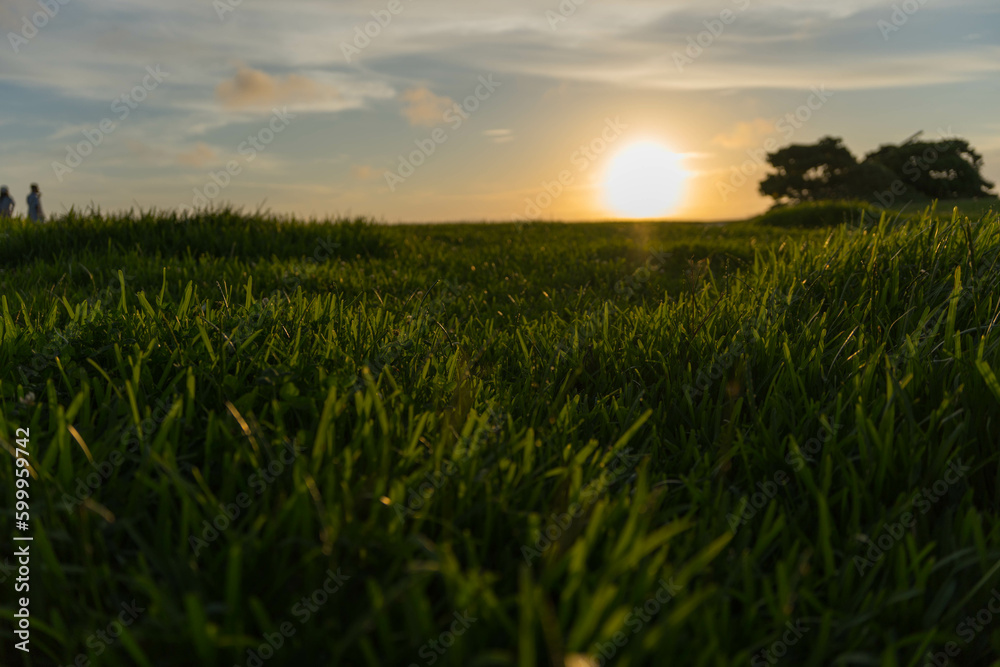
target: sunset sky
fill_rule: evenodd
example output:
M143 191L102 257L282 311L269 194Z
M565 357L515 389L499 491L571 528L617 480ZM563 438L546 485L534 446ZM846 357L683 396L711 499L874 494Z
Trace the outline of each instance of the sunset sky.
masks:
M593 0L477 2L422 0L311 1L215 0L47 0L49 17L36 0L3 0L0 11L4 42L0 47L0 182L11 187L22 213L29 182L39 181L49 213L93 202L105 209L140 207L177 208L197 203L195 191L251 208L261 205L305 216L368 215L388 221L508 220L514 216L574 220L615 217L615 158L625 181L669 193L671 218L720 220L747 216L769 206L756 189L766 170L747 161L771 139L780 146L840 135L858 157L884 143L899 142L921 129L932 139L943 133L968 139L985 157L987 179L1000 182L1000 9L995 0L839 0L826 2ZM421 165L400 172L400 156ZM419 143L434 153L412 159ZM656 174L631 174L648 164ZM648 152L652 141L670 152ZM750 176L732 177L741 164ZM357 38L367 25L374 37Z

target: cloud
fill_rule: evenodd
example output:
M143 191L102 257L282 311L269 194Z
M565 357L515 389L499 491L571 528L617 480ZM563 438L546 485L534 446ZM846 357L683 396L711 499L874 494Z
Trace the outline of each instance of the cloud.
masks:
M406 103L401 113L407 118L411 125L418 126L434 126L442 122L444 114L456 103L448 97L437 96L424 86L407 90L400 95L400 99Z
M140 158L161 158L165 154L162 150L151 146L141 141L133 139L128 139L125 143L126 147L130 154Z
M366 165L353 165L351 168L352 175L358 180L372 180L378 178L382 175L380 171L373 167Z
M4 0L0 7L0 27L4 32L9 31L14 31L20 33L24 25L25 18L29 19L42 8L32 0Z
M225 106L231 108L265 108L276 104L291 105L297 103L310 103L339 98L339 92L333 87L296 74L290 74L284 77L278 77L240 64L234 77L218 84L215 91L217 99Z
M753 148L760 145L766 137L775 132L775 123L763 118L757 118L750 121L738 122L732 132L720 134L712 139L712 143L727 149Z
M59 141L71 136L75 137L81 133L81 132L94 129L93 124L81 123L80 124L64 125L53 133L46 137L46 140L53 141Z
M126 138L123 142L123 149L107 153L97 159L104 168L124 168L136 170L140 167L172 168L176 166L175 155L158 146L154 146L135 138ZM97 178L97 172L93 175Z
M485 131L484 135L491 139L492 143L500 144L512 142L514 140L513 131L509 129L494 129Z
M218 158L217 152L210 146L202 142L198 142L192 150L178 154L177 161L182 165L193 167L202 167L214 161Z

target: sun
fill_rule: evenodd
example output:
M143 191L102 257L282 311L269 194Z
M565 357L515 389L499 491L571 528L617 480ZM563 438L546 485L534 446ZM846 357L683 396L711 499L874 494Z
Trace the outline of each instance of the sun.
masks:
M671 214L680 202L688 175L683 166L681 156L655 141L641 141L626 146L611 159L606 172L603 185L604 201L607 208L619 216L630 218L655 218Z

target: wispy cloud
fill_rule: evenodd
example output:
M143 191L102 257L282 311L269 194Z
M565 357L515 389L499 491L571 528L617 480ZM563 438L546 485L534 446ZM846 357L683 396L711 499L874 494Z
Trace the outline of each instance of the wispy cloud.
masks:
M382 176L383 171L368 165L353 165L351 168L351 172L354 178L363 181L372 180L383 177Z
M214 148L202 142L198 142L191 150L178 154L177 159L178 163L185 166L194 167L203 167L217 160L219 155Z
M404 105L401 112L411 125L431 127L440 124L445 113L454 106L455 102L447 97L436 95L424 86L406 90L399 96Z
M509 129L492 129L484 132L484 135L490 139L493 143L500 144L509 143L513 141L514 139L513 131Z
M761 141L776 131L774 122L763 118L757 118L750 121L739 121L731 132L719 134L713 138L712 143L727 149L735 149L755 147L760 145Z
M268 108L274 105L290 105L340 99L340 93L331 86L324 85L298 74L290 74L283 77L273 76L263 71L240 65L232 78L219 83L216 89L216 97L224 106L235 109L256 108Z

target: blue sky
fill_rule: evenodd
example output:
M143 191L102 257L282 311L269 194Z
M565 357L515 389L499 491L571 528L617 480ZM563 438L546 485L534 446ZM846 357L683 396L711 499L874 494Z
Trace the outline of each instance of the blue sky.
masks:
M4 43L0 45L0 181L12 187L21 208L30 182L40 182L50 212L93 203L105 208L180 208L204 198L310 216L364 214L390 221L503 220L537 209L541 218L599 219L614 215L603 203L605 172L615 153L636 140L655 140L681 155L687 175L682 199L672 218L726 220L768 208L755 189L766 170L745 162L771 138L781 145L840 135L857 156L922 129L930 138L944 133L968 139L985 157L987 178L1000 182L1000 5L984 0L785 2L762 0L689 1L601 0L450 2L431 0L314 1L210 0L4 0L0 13ZM581 163L579 147L596 144L610 121L627 129ZM385 175L400 172L400 158L421 163L402 183ZM568 170L573 180L560 191L552 185ZM419 142L434 153L410 160ZM375 37L355 41L366 26ZM800 111L794 126L781 118ZM100 129L104 118L115 124L109 132Z

